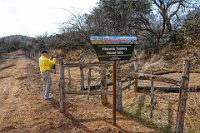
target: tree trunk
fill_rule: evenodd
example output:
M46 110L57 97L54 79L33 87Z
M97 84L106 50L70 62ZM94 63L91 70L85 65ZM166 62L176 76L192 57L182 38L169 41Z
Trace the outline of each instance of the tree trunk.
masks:
M168 20L166 21L167 33L171 33L172 31L172 26L170 20Z
M160 51L160 37L156 37L156 45L154 53L159 53Z

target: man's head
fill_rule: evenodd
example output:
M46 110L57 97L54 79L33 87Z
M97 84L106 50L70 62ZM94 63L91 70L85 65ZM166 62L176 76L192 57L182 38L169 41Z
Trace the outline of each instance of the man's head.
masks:
M48 52L45 50L44 49L41 53L41 55L48 58Z

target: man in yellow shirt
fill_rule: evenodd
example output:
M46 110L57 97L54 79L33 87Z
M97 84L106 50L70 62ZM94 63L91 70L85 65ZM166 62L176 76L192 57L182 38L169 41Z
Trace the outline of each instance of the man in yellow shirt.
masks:
M39 66L42 78L43 78L44 82L43 86L44 94L44 98L45 100L53 98L53 95L51 93L51 89L52 81L50 73L50 71L52 67L56 62L56 60L54 57L51 61L49 58L48 52L45 50L41 52L41 55L39 59Z

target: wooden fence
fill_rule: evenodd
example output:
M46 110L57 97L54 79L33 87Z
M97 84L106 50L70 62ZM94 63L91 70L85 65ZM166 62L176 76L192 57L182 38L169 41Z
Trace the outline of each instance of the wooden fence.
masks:
M38 51L26 50L27 49L23 50L24 55L29 58L35 61L38 61L40 54Z
M112 66L111 62L85 62L83 56L81 56L79 62L73 63L66 63L65 64L63 60L59 60L60 73L59 86L59 91L60 99L59 97L60 107L60 112L65 112L65 95L67 94L84 95L88 95L88 99L90 95L100 95L102 104L104 105L108 104L108 95L112 95L112 91L109 91L108 87L112 85L112 79L110 82L107 74L112 72L111 66ZM116 96L117 102L116 106L117 110L121 112L123 108L122 103L122 93L124 90L133 88L137 92L139 91L138 80L150 80L151 84L150 88L151 106L151 110L150 117L153 117L153 112L155 104L155 91L154 82L156 81L160 82L169 83L178 86L179 94L180 92L177 114L175 133L182 133L184 125L184 117L186 110L186 105L188 94L189 89L188 88L190 68L190 61L187 59L184 60L181 80L177 80L161 76L162 72L158 73L153 73L147 74L139 72L139 66L138 64L139 60L136 52L135 51L134 58L129 61L118 61L117 64L117 98ZM100 84L96 85L91 85L92 79L92 72L100 72ZM24 54L28 57L36 61L38 61L39 53L37 52L24 51ZM74 80L80 81L80 89L75 91L70 89ZM76 68L79 70L80 76L79 78L73 78L71 74L71 68ZM122 83L127 83L123 87ZM85 70L87 70L87 74L85 74ZM125 70L122 68L125 67Z
M108 82L108 78L105 70L109 68L111 73L111 68L112 64L109 62L95 62L91 63L91 62L86 63L81 57L78 63L64 63L63 60L60 60L60 97L60 112L65 112L64 104L65 98L65 94L86 95L97 95L101 95L101 100L103 105L106 105L108 103L107 96L112 94L112 92L108 90L108 86L112 85L112 82ZM138 60L136 55L135 58L129 61L125 61L117 62L117 93L116 97L117 103L116 102L117 111L121 112L123 108L122 103L122 92L127 89L130 89L133 85L133 88L137 93L138 89L138 80L151 80L151 110L150 117L153 117L153 112L155 104L155 98L154 100L155 94L154 83L155 81L167 83L175 85L179 87L180 94L177 114L176 127L176 132L178 133L183 132L184 117L186 110L186 104L188 92L189 72L190 68L190 64L188 59L184 60L181 80L177 80L170 78L164 77L160 75L146 74L138 72ZM92 76L92 71L96 71L100 72L100 84L95 86L91 86L91 80L92 82L91 74ZM74 67L78 67L80 74L80 79L72 79L70 68ZM80 90L74 91L69 89L73 80L80 80ZM121 67L128 64L128 71L122 71ZM127 85L123 86L121 84L127 81ZM84 69L87 69L87 75L84 74ZM64 74L67 69L67 76ZM87 85L85 85L85 80L87 81ZM91 89L92 87L97 89Z

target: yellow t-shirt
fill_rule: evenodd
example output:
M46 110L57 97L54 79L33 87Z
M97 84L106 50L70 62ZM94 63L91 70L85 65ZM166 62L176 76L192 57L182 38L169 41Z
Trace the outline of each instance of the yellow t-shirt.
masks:
M52 66L56 63L56 59L54 57L53 60L51 60L43 56L42 55L39 59L39 67L41 72L47 71L51 69Z

